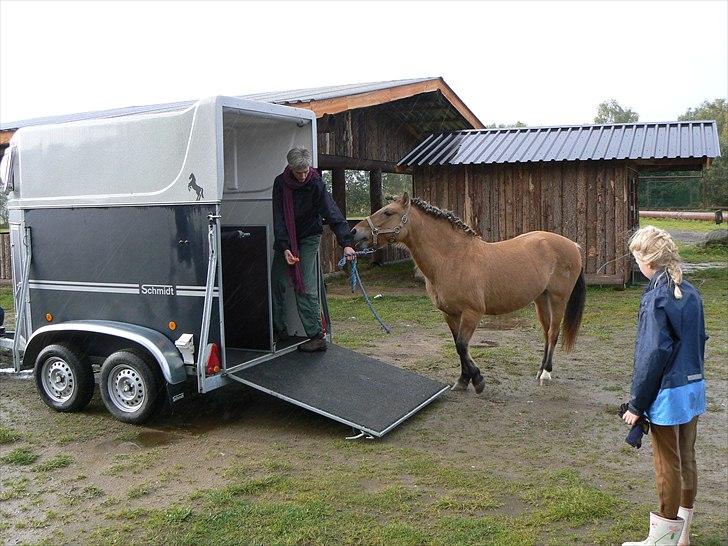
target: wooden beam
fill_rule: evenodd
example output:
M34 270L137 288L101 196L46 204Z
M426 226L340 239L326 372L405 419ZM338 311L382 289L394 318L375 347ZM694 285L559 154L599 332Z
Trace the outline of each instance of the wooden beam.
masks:
M351 170L379 170L383 172L403 172L408 173L410 170L400 171L396 163L376 160L357 159L349 157L323 154L318 154L318 168L326 170L333 170L339 168Z
M321 118L326 114L334 114L350 110L378 105L414 96L419 94L440 91L445 97L471 125L474 129L481 129L485 126L440 77L422 82L403 85L390 88L353 95L315 101L315 99L307 103L296 103L291 105L296 107L308 109L316 113L317 118Z
M653 159L638 159L630 161L630 164L639 170L702 170L707 163L709 158L657 158Z
M340 210L343 216L346 217L346 189L345 168L336 168L332 170L332 190L333 198Z
M372 214L383 207L382 185L382 171L378 169L370 170L370 210Z

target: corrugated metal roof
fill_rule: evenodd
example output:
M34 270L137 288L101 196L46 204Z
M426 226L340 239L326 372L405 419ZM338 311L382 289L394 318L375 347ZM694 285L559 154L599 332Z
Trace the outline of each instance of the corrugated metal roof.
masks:
M512 128L461 131L431 135L401 160L399 165L416 166L430 165L489 164L550 161L632 159L714 158L720 155L716 121L677 121L669 122Z
M433 80L438 78L419 78L323 87L242 95L236 98L288 105L354 95ZM0 123L0 131L12 130L28 126L63 123L84 120L110 118L137 114L178 110L189 107L195 101L184 101L182 102L130 107L39 118L10 122Z

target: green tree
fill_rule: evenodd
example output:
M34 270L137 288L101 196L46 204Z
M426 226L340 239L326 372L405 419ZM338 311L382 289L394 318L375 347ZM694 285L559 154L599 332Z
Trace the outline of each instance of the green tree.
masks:
M507 124L500 124L492 123L485 126L486 129L501 128L516 128L527 127L527 124L521 121L516 121L515 123Z
M351 170L345 170L346 196L346 211L342 211L348 219L363 218L370 214L369 175L369 171ZM329 192L333 194L332 183L332 176L331 171L324 170L322 174L322 178Z
M396 196L399 196L406 192L412 195L413 193L413 185L412 176L408 174L390 173L383 173L382 186L383 200L386 202Z
M702 120L716 120L719 142L722 156L714 159L710 168L703 172L703 205L707 207L728 207L728 161L725 156L728 152L728 103L726 99L721 98L710 101L706 101L694 108L689 108L685 114L678 117L679 121Z
M597 114L593 122L601 124L608 123L629 123L638 121L640 115L629 108L626 109L619 105L615 99L610 99L599 104Z

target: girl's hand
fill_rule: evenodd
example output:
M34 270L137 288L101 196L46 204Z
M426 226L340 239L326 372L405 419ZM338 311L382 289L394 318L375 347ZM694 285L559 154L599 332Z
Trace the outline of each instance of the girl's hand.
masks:
M640 416L636 415L630 411L629 410L624 413L624 414L622 418L627 424L631 426L635 425L640 418Z
M285 250L284 253L284 257L288 265L293 265L301 260L299 259L301 258L296 257L292 254L290 250Z

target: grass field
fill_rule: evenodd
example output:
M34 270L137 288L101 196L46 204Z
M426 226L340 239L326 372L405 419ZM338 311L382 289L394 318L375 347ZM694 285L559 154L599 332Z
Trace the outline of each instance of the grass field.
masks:
M728 227L728 218L725 219L723 224L718 225L713 221L685 220L662 218L640 218L640 226L653 225L662 229L669 231L677 230L682 231L692 231L704 233L717 229L724 229Z
M641 286L620 291L589 286L583 328L573 353L556 352L553 382L540 388L534 378L540 360L541 340L532 307L509 315L484 319L473 338L473 355L487 378L484 394L451 392L379 441L346 441L347 428L258 392L230 387L139 427L120 424L107 414L97 394L82 414L54 414L41 403L31 381L0 375L0 539L9 544L440 544L555 545L612 544L645 538L648 510L656 508L649 439L639 452L623 443L627 430L616 414L617 406L628 397L635 324ZM327 289L336 342L445 383L457 378L459 366L449 332L407 264L375 268L362 264L363 278L380 314L394 329L389 337L379 329L359 296L349 294L346 278L330 279ZM692 545L727 544L728 376L728 268L711 268L687 276L703 293L709 340L706 361L710 408L702 418L697 444L700 485ZM720 249L710 256L726 261L728 252Z

